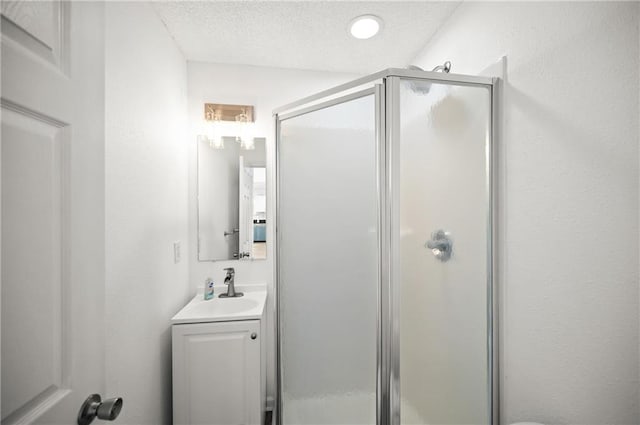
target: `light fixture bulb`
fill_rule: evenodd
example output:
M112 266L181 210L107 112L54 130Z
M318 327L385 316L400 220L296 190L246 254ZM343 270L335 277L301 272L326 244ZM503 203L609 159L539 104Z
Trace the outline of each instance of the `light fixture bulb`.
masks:
M207 136L210 146L215 149L224 149L224 143L220 129L220 120L215 120L208 121Z
M246 150L255 150L255 142L253 137L248 137L243 139L242 138L240 145L241 145L241 149Z
M218 138L210 139L209 140L210 147L211 147L214 149L224 149L224 141L222 137L216 137Z
M248 116L243 109L243 113L238 115L235 117L236 123L239 127L239 134L236 138L236 141L240 143L241 149L247 150L251 150L255 149L253 131L253 126Z
M352 36L358 39L367 39L371 38L377 34L380 30L382 26L382 20L378 17L374 15L363 15L355 18L351 21L350 26L350 32Z

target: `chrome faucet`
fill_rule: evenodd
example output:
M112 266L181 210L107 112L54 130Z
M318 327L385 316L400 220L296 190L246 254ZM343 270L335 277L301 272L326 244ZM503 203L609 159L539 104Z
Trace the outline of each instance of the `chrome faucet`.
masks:
M226 274L224 281L225 284L228 285L227 294L222 294L218 297L223 298L239 297L243 296L243 293L235 291L235 284L234 280L235 276L235 268L225 268Z

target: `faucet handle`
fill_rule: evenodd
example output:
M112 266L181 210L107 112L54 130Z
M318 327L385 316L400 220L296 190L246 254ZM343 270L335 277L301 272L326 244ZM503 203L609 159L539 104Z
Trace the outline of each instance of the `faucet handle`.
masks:
M235 269L232 267L228 268L224 268L224 271L226 271L228 276L231 275L231 276L235 275Z

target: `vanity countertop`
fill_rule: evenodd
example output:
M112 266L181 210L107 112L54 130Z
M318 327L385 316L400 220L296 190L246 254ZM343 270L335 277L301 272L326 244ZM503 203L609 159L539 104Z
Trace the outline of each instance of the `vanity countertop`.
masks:
M236 285L236 291L245 293L242 297L234 298L219 298L220 293L225 292L216 293L214 298L210 300L204 300L202 290L198 291L197 295L171 319L171 324L205 323L212 322L227 321L250 320L261 319L263 314L266 301L267 294L265 285Z

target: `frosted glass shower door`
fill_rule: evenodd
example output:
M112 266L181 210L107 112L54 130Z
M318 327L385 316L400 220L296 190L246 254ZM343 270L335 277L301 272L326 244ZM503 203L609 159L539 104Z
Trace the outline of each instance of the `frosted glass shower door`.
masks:
M398 91L396 143L392 146L395 166L393 190L394 202L393 238L396 244L393 254L393 284L398 298L401 416L401 424L488 424L490 420L490 395L489 312L490 247L491 223L489 217L489 148L491 124L491 91L488 87L441 84L422 80L398 79L395 87ZM451 242L449 259L447 242Z
M281 423L285 425L320 424L374 424L376 420L376 384L378 260L376 145L376 98L372 88L353 100L351 95L341 102L332 101L328 106L288 118L281 118L278 151L278 274L281 408Z

